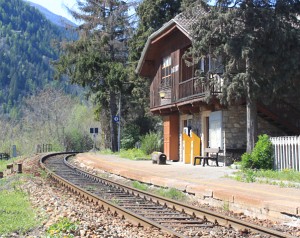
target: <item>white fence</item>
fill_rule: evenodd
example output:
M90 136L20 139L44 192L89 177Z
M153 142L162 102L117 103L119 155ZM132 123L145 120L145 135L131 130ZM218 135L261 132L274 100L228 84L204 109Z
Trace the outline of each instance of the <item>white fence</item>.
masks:
M274 169L278 170L289 169L293 169L297 171L300 171L300 136L288 136L284 137L270 137L271 141L274 146L274 157L275 155L274 164Z

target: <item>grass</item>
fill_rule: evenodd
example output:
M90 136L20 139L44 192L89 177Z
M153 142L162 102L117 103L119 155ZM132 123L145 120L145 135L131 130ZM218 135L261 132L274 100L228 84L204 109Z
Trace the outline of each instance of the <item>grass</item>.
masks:
M49 175L45 170L40 168L39 170L40 176L41 178L45 179L49 177Z
M133 181L132 183L132 187L133 187L140 190L150 192L160 196L178 201L183 201L187 200L187 196L184 193L177 189L173 188L150 188L147 184L141 183L137 181Z
M155 193L159 195L160 196L171 199L178 201L182 201L186 200L187 197L186 196L184 193L174 188L169 188L167 189L161 188L159 189L155 192Z
M133 187L140 190L144 191L148 191L149 190L149 186L145 184L141 183L137 181L133 181L132 184Z
M113 152L109 149L102 150L98 152L97 153L105 155L116 155L121 157L121 158L133 160L151 160L151 155L146 155L141 149L133 148L134 149L123 150L122 148L120 152Z
M150 155L146 155L143 151L139 149L133 148L134 149L125 150L121 150L119 154L120 156L120 157L129 159L134 160L151 160Z
M102 150L98 153L105 154L116 154L109 149L103 149L105 150Z
M4 236L14 232L20 234L24 234L31 229L35 227L39 224L38 220L29 202L28 195L19 189L18 188L21 181L21 176L15 176L14 178L10 178L10 180L4 179L0 179L0 235Z
M47 238L59 238L61 237L66 238L70 238L75 236L71 233L74 233L77 229L78 228L77 223L72 222L67 218L60 218L57 222L49 227L46 232L47 236Z
M262 178L275 179L273 180L287 181L296 182L300 183L300 172L299 172L292 170L286 169L281 171L265 170L258 170L256 173L256 177Z
M229 207L229 201L224 201L222 208L224 211L229 211L230 209L229 210L230 205Z
M151 160L150 155L146 155L141 149L132 148L134 149L123 150L122 148L120 152L115 152L115 153L108 149L105 150L101 150L99 153L101 154L112 155L118 155L122 158L124 158L132 160Z
M20 157L14 157L16 158L11 158L8 160L0 160L0 171L4 172L3 171L7 168L5 167L9 164L13 164L12 163L17 161L21 159Z
M250 183L252 182L256 182L268 184L277 185L281 187L300 187L300 172L299 172L292 170L288 170L288 169L280 171L268 170L260 170L244 169L239 171L235 174L233 178L238 181Z

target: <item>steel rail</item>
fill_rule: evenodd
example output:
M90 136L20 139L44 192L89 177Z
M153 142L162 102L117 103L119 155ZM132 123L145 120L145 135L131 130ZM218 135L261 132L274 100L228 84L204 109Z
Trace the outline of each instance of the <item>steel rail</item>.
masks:
M246 231L250 231L274 237L293 238L294 236L244 221L224 215L202 208L197 208L169 199L143 191L103 178L101 178L92 174L82 170L67 162L68 158L76 154L77 153L55 153L44 156L40 161L41 166L47 171L52 178L64 186L69 188L72 192L81 196L109 211L122 217L127 219L132 223L139 226L152 227L156 227L161 230L176 237L182 238L187 237L170 229L154 221L137 214L102 198L68 181L47 168L44 162L47 159L53 156L69 154L64 159L64 163L72 169L81 173L87 178L89 178L95 181L104 181L109 184L120 187L126 192L133 195L138 196L144 199L158 204L162 204L167 207L201 219L210 221L217 225Z
M183 238L187 238L184 236L153 221L132 212L127 210L96 195L91 193L90 192L71 183L47 168L44 163L46 159L52 156L67 154L65 153L54 153L56 154L47 155L40 160L40 163L43 169L45 169L48 174L57 182L68 188L72 192L76 195L78 195L88 200L96 205L100 205L103 209L112 213L112 214L116 214L123 218L128 220L133 224L138 226L149 227L155 227L163 231L176 237ZM75 155L73 153L69 156Z

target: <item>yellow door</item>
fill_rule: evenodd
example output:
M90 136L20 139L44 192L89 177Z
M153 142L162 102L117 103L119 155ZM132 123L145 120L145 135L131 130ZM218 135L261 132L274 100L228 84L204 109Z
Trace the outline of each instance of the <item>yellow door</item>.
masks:
M200 156L200 137L198 137L195 133L191 132L191 136L188 136L184 131L183 134L183 160L185 164L193 164L194 162L194 157L196 156ZM199 161L197 161L197 164L199 164Z
M200 143L201 145L200 137L198 137L193 131L191 135L192 147L192 154L191 152L192 156L192 163L194 163L194 157L196 156L200 156ZM199 164L199 162L201 161L197 160L197 164Z
M183 158L184 156L183 160L185 164L190 164L191 162L191 147L192 141L191 137L190 137L185 133L183 133Z

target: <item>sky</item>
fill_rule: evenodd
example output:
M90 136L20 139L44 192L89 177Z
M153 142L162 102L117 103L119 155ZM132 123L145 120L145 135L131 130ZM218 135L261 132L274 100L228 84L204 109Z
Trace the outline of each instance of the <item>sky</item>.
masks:
M74 21L74 18L73 20L71 15L70 15L65 7L66 6L71 9L76 9L76 5L77 1L75 0L30 0L28 1L33 2L42 6L46 8L50 11L58 15L60 15L72 21Z

